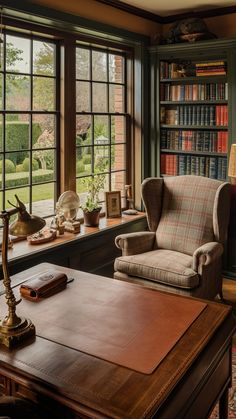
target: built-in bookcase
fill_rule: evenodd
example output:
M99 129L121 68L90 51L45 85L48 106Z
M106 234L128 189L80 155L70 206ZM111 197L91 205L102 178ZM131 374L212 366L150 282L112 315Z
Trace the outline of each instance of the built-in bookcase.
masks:
M200 175L221 180L227 180L227 168L229 151L235 129L232 119L232 112L236 88L235 81L235 60L236 40L214 40L192 43L169 45L162 45L150 48L151 56L151 125L153 129L151 135L151 160L152 175L182 175L189 174Z
M181 175L190 174L206 176L217 179L225 180L227 176L228 127L228 96L227 63L225 59L211 60L192 60L181 59L174 61L160 61L160 137L161 159L161 175Z

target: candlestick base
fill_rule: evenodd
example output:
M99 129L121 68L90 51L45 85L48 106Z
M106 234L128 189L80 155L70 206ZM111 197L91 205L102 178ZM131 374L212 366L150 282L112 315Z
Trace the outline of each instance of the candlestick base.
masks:
M10 349L15 347L22 343L23 341L36 334L35 327L31 321L31 320L23 318L21 318L19 324L11 326L5 325L4 326L4 321L1 323L0 328L0 344L6 346Z

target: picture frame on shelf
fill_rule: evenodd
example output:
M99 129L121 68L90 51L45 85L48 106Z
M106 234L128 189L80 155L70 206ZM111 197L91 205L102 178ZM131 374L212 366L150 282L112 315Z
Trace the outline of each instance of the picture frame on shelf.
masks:
M106 192L106 217L109 218L116 218L121 217L121 192L119 191L113 191L109 192Z

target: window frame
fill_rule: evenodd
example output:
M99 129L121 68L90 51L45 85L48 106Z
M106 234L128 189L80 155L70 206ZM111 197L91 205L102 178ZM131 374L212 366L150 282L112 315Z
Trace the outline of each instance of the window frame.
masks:
M76 173L76 183L78 179L85 179L98 174L95 171L95 164L94 151L98 145L94 141L94 118L97 116L104 116L108 118L108 138L109 142L105 146L109 148L109 166L108 170L99 172L98 175L104 175L108 176L109 182L108 192L112 191L111 182L112 184L112 175L116 173L123 173L125 179L123 191L121 191L122 209L126 209L127 205L125 190L125 184L129 184L131 182L129 165L130 159L130 148L131 118L128 109L129 102L128 99L128 91L129 87L128 83L127 64L131 57L130 53L121 49L117 50L103 46L86 45L85 43L82 43L77 40L76 45L76 49L79 48L89 51L89 60L90 66L89 71L89 75L88 79L76 77L76 82L85 82L89 84L89 95L90 110L86 111L75 111L76 116L89 116L91 120L92 131L91 135L92 139L91 144L86 145L91 148L91 173L84 175L80 175ZM111 127L112 123L111 121L112 117L119 117L119 116L124 118L124 123L125 129L123 142L119 142L116 144L124 147L124 169L112 169L111 158L111 151L114 144L112 141ZM106 73L107 77L104 81L94 79L92 74L93 58L93 52L100 52L106 54ZM109 80L109 55L115 55L120 56L124 59L123 68L123 79L121 83ZM92 106L93 100L93 87L97 82L106 86L106 111L94 111ZM118 85L122 87L124 92L123 102L123 112L110 111L110 106L109 87ZM84 146L76 146L76 155L78 149L83 149ZM105 205L105 192L104 197L101 201L101 205Z
M58 60L59 50L59 41L49 36L41 34L28 33L28 31L20 31L15 28L8 27L1 32L4 39L2 47L4 56L3 65L0 69L0 75L2 75L2 101L3 105L0 111L2 118L3 131L2 136L2 150L0 153L4 161L7 154L16 152L17 153L22 151L28 153L29 157L29 177L28 182L24 185L18 185L7 188L5 184L5 164L2 165L2 187L0 190L2 194L2 201L3 211L10 206L6 201L6 197L7 191L25 188L29 188L29 203L26 204L31 214L33 203L33 187L46 184L53 184L53 190L54 210L57 199L59 187L60 157L60 69L60 61ZM8 75L17 75L29 77L30 85L30 107L26 110L16 110L6 109L6 79ZM29 58L30 56L29 72L22 72L6 69L6 36L12 36L20 38L28 39L30 43ZM6 150L6 125L7 115L27 115L29 119L29 140L28 147L21 150ZM53 147L40 148L34 149L32 141L33 137L33 121L34 115L50 115L54 116L55 140ZM33 59L34 55L33 46L34 41L46 42L54 44L55 48L55 74L50 76L36 73L33 69ZM54 80L55 86L54 94L55 106L54 110L49 111L33 109L33 79L38 76ZM32 168L32 163L33 155L36 150L52 150L54 154L54 171L52 180L33 183ZM54 212L43 217L47 218L53 216Z
M43 40L51 40L57 43L57 47L59 51L58 58L57 67L60 74L60 84L58 100L60 103L60 113L61 117L58 122L57 131L57 142L59 153L59 157L57 160L57 187L55 203L61 193L67 190L72 190L76 191L76 170L75 157L68 153L68 149L75 149L75 126L76 122L72 120L71 116L75 110L75 96L71 95L75 81L75 76L73 82L73 72L75 75L75 54L76 42L86 45L89 44L99 49L109 48L109 50L115 54L117 52L127 54L127 84L129 92L129 96L127 99L127 113L126 136L127 140L126 151L126 181L128 185L134 181L134 161L132 151L135 151L134 138L135 129L133 125L134 117L135 101L134 97L135 93L133 89L134 83L134 71L135 49L132 43L127 43L121 39L114 41L107 38L100 37L95 34L90 34L82 33L82 28L80 33L74 31L70 32L67 28L63 30L30 22L26 19L20 21L4 16L3 20L4 26L8 33L27 35L32 34L36 38ZM67 112L68 108L72 112ZM70 98L68 93L70 90Z

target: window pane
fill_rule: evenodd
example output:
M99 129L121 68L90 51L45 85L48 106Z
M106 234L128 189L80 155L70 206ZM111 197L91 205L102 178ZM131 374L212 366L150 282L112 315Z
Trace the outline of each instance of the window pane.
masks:
M54 147L56 144L56 120L55 115L36 114L38 115L33 115L32 120L32 138L33 148L43 148Z
M121 196L125 197L125 191L126 177L126 173L125 171L122 171L118 172L112 173L111 178L111 190L120 191L121 191ZM126 205L127 204L123 202L121 207L125 207Z
M123 116L112 116L111 119L111 139L112 143L122 143L126 141L126 130L125 117Z
M77 115L76 118L76 145L78 146L80 145L91 144L91 117L86 115Z
M90 111L90 84L86 82L76 82L76 111L79 112L86 112Z
M14 75L6 75L6 110L30 110L30 77L26 76Z
M109 54L109 80L110 82L123 83L124 81L124 58L121 56L117 55Z
M29 152L14 152L12 153L7 153L5 156L5 183L7 188L29 184L29 169L30 171Z
M55 184L53 183L46 183L48 184L37 185L32 187L32 213L41 217L44 217L49 216L54 214L54 194Z
M0 211L4 210L3 209L3 192L0 192ZM2 226L2 219L0 219L0 226Z
M80 48L76 48L76 78L78 79L82 79L86 80L90 79L90 51L86 49Z
M94 143L100 145L109 143L109 133L108 120L108 116L95 116L94 119Z
M1 191L3 187L2 180L3 166L3 157L1 153L0 158L0 187Z
M109 111L112 112L120 112L120 113L124 112L124 87L120 85L109 85Z
M30 127L29 115L25 114L9 114L6 116L5 129L5 133L6 151L16 150L25 150L29 149ZM18 155L17 160L17 164L21 164L26 154L25 152Z
M55 57L56 47L54 44L42 41L33 41L33 72L37 74L39 74L53 76L55 75Z
M28 39L17 36L6 35L6 71L12 71L20 73L30 73L30 40Z
M42 179L40 181L40 178L35 180L37 182L41 182L49 180L54 179L55 165L55 151L50 149L46 150L40 150L34 151L32 155L33 159L37 161L38 165L37 166L35 162L35 167L39 166L37 167L42 170L41 171L40 175Z
M119 144L117 145L112 145L111 150L111 166L112 170L118 170L125 169L126 165L125 158L125 145L123 144Z
M3 80L3 76L4 75L0 74L0 109L3 109L3 87L4 89ZM1 60L1 56L0 54L0 58Z
M103 52L95 51L93 51L92 54L92 79L95 80L103 81L107 81L107 54Z
M3 117L4 116L0 115L0 153L3 149Z
M92 170L92 151L91 147L78 147L76 150L76 174L77 176L81 176L91 174Z
M33 109L36 110L51 111L55 110L55 80L50 78L40 77L34 77L33 80Z
M108 171L109 169L109 146L108 146L102 145L104 146L98 146L94 147L95 165L95 172L99 172Z
M20 200L25 204L27 210L29 211L29 187L24 187L22 188L15 188L17 189L6 190L5 199L5 205L6 209L8 208L12 208L12 206L8 203L8 199L12 204L16 205L17 204L15 196L16 194ZM11 218L11 223L13 219L14 218Z
M92 89L93 91L93 109L91 109L95 112L106 112L108 111L107 100L107 85L102 83L93 83Z

